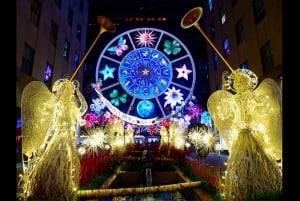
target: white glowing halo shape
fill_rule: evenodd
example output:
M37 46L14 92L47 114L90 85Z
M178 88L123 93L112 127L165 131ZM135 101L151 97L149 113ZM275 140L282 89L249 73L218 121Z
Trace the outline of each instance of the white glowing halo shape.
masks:
M172 34L161 29L148 27L142 27L128 30L114 37L104 48L98 58L95 75L95 81L102 81L102 87L97 91L98 97L101 92L101 97L107 99L106 103L109 104L108 108L116 108L129 118L135 118L142 119L147 122L154 119L156 123L171 117L181 110L188 101L193 93L196 77L195 65L191 54L183 42L178 38ZM137 105L145 100L150 101L154 104L155 111L152 116L145 117L137 111ZM170 93L174 93L178 96L177 100L172 101L168 100Z
M258 83L258 79L255 73L248 69L240 69L240 68L233 71L236 73L232 73L226 78L225 79L226 85L228 90L233 90L231 91L236 92L236 90L234 86L234 82L236 81L236 77L240 75L245 75L245 77L247 76L249 80L249 86L248 86L250 90L254 90L257 87ZM226 72L224 75L227 74Z

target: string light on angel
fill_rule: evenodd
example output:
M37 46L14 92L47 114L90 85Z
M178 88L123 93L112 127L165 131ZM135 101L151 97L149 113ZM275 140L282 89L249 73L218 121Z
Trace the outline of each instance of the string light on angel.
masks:
M76 130L76 125L79 121L81 126L85 123L81 117L86 111L88 106L83 96L79 90L79 83L76 81L70 81L66 79L60 79L55 82L52 89L52 94L42 82L36 81L31 82L24 88L21 101L21 114L23 122L23 137L22 141L23 163L23 167L24 173L20 179L19 184L19 199L26 199L31 196L37 199L58 200L69 199L76 196L76 191L78 188L80 163L77 155L76 142L77 131Z
M227 201L239 201L244 200L248 197L253 200L254 194L280 192L282 187L282 173L277 161L282 159L282 124L281 89L273 79L269 78L264 79L258 86L258 77L251 71L247 69L240 69L234 70L214 45L202 29L198 22L202 16L203 12L202 7L195 7L187 12L181 20L181 26L184 30L193 26L199 30L202 35L222 60L232 73L230 75L224 74L224 88L211 94L206 105L216 126L225 142L229 152L229 156L227 162L227 169L225 179L225 196Z
M269 78L264 79L258 86L258 80L255 74L249 70L245 69L237 69L231 74L224 73L224 89L216 91L208 98L208 109L220 134L228 147L229 155L227 162L227 171L225 179L226 197L229 200L243 200L245 195L250 196L254 196L254 194L274 192L280 192L282 185L282 175L281 170L276 161L282 160L282 146L281 89L273 79Z
M98 16L97 20L100 25L100 31L73 74L69 79L60 79L54 82L51 93L43 82L37 81L30 82L23 90L21 100L21 116L23 124L22 148L23 164L23 174L19 180L17 196L18 200L38 199L36 200L67 201L73 201L77 200L77 191L79 187L80 165L76 144L76 138L78 131L78 124L83 126L85 122L82 116L87 110L88 106L84 98L79 89L79 82L73 79L85 60L92 48L96 43L99 37L105 32L115 32L115 26L109 19L103 16Z

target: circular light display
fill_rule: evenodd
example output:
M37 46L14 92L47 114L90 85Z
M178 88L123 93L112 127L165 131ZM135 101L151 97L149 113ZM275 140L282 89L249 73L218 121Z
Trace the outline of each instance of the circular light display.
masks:
M167 89L171 81L172 77L172 67L169 60L164 54L157 50L149 48L141 48L132 51L125 56L120 65L118 74L121 85L127 93L138 98L145 99L155 98L162 93Z
M116 114L128 122L144 125L156 123L170 117L180 111L189 99L193 92L196 74L193 60L191 55L185 45L175 36L163 30L154 28L137 28L122 33L110 41L99 56L96 68L96 80L101 83L101 87L95 89L97 93L111 112Z

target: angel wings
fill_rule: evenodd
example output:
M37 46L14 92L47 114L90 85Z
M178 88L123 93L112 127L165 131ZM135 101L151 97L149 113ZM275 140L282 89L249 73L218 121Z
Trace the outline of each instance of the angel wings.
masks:
M73 189L78 189L79 183L80 162L77 154L76 143L76 126L78 122L83 124L84 120L80 117L86 112L88 106L83 96L79 90L79 85L78 81L70 81L66 79L60 79L55 82L52 89L52 94L48 89L43 82L35 81L28 84L24 89L22 95L21 102L22 134L22 142L23 166L24 173L19 183L19 197L27 199L30 196L37 199L58 200L65 200L72 196L77 196Z
M240 79L236 80L235 89L237 93L231 93L225 90L220 90L216 91L209 97L207 105L213 120L228 148L229 152L231 151L233 142L234 142L241 129L251 129L257 142L263 147L265 151L277 160L281 160L282 156L282 99L281 90L277 83L272 78L265 78L255 90L249 83L246 83Z

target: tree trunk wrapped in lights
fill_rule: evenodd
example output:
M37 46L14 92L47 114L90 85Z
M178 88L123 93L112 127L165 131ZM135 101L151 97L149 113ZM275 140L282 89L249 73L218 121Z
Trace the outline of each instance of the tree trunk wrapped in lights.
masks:
M146 194L162 192L175 191L184 189L188 188L192 188L199 187L201 183L200 181L194 181L196 182L191 182L181 183L166 185L154 186L139 188L127 188L109 189L105 189L85 190L79 190L78 193L78 197L87 198L94 198L105 197L110 196L108 197L118 196L131 195Z
M225 178L225 196L228 201L238 201L243 200L247 197L253 198L255 194L275 192L281 191L282 185L282 176L281 169L276 162L282 160L282 130L281 89L274 80L267 78L261 82L257 88L257 76L249 70L245 69L238 69L229 76L225 75L224 83L225 89L214 92L208 99L208 109L218 129L228 148L229 153L229 157L227 161L227 172Z

